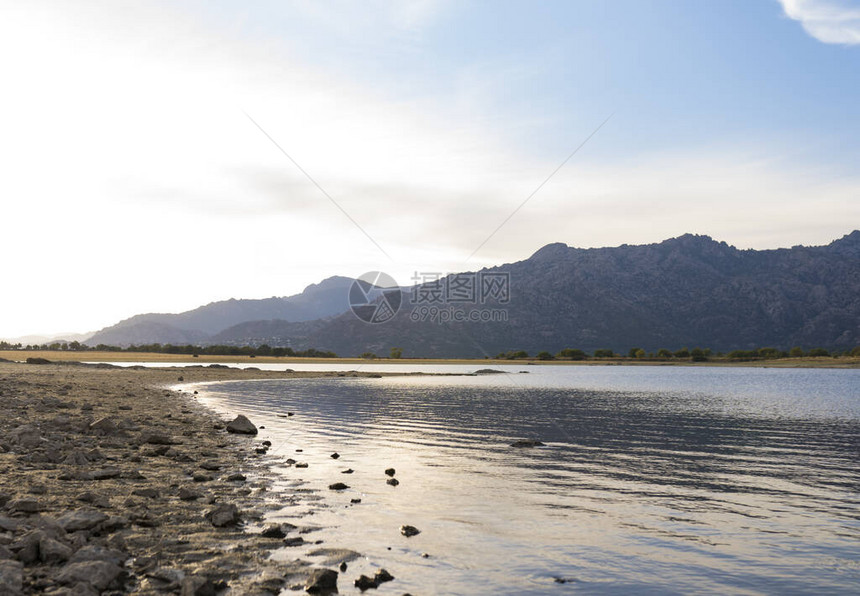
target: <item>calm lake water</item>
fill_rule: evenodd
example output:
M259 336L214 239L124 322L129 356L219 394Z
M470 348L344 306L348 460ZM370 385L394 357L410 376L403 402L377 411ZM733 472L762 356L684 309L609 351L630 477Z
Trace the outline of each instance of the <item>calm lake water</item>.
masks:
M805 594L860 593L860 370L604 366L516 366L508 374L487 376L306 379L226 382L196 386L205 402L226 413L244 413L264 429L259 438L273 441L273 462L289 457L309 463L307 470L277 465L280 480L273 490L285 506L274 518L320 528L305 537L363 553L340 578L341 591L352 592L352 579L383 566L398 579L380 587L379 594L670 594L674 593ZM539 438L547 446L520 450L509 444L518 438ZM290 560L319 547L284 548L277 556ZM422 534L408 539L398 533L402 523L417 526ZM395 467L400 486L386 485L385 468ZM328 491L328 484L341 481L351 486L344 492ZM450 366L422 367L452 373Z

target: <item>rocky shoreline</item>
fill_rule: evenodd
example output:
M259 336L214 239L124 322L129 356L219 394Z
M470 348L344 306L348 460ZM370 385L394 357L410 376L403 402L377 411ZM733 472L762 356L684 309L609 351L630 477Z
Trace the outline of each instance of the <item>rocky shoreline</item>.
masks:
M54 596L88 596L96 594L180 594L184 596L224 594L276 594L287 588L317 593L336 591L337 570L344 561L333 555L324 569L301 560L286 562L269 560L270 553L300 536L302 528L288 525L263 528L264 513L276 507L266 495L270 484L263 446L250 434L226 432L228 422L195 401L194 395L167 389L172 384L223 380L323 376L327 373L299 373L202 367L126 369L105 365L0 363L0 405L6 414L0 420L0 595L43 594ZM344 560L356 554L346 550Z

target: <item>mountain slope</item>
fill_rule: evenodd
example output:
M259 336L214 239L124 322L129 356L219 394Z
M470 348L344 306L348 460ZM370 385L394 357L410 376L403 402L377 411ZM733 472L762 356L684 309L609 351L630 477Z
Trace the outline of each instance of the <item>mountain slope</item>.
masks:
M137 315L97 332L87 340L87 344L125 345L147 343L194 343L208 341L210 337L229 327L250 321L269 320L277 319L298 322L320 319L341 313L350 308L347 296L352 279L336 276L308 286L302 293L288 297L276 297L264 299L233 299L211 303L193 310L177 314L154 313Z
M485 356L509 350L556 351L566 347L587 349L610 348L620 352L636 346L649 350L700 346L724 351L770 345L783 348L794 346L844 348L860 345L860 232L856 231L826 246L757 251L740 250L705 236L686 235L650 245L589 249L570 248L562 244L549 244L524 261L486 270L510 274L510 303L484 305L507 312L507 322L443 323L410 319L415 307L405 294L404 306L392 321L369 326L349 313L342 314L308 335L290 338L295 348L314 347L352 356L369 350L384 355L392 347L402 347L406 356ZM457 305L465 311L481 308Z

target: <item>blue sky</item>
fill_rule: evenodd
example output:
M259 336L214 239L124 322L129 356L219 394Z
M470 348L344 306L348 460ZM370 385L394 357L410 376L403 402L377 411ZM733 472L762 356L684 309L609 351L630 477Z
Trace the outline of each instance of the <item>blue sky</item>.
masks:
M406 282L416 271L448 272L520 260L551 241L583 247L655 242L687 232L706 234L745 249L828 243L860 226L860 2L843 0L472 2L409 0L401 2L113 2L89 0L73 3L43 0L25 3L0 2L0 49L7 59L0 108L4 239L33 261L52 262L59 244L87 262L35 272L25 258L7 265L18 290L0 314L0 337L65 330L88 331L142 311L180 311L217 299L291 294L325 277L383 270ZM468 256L609 115L611 120L467 263ZM249 114L358 224L360 231L244 115ZM52 309L56 288L66 289L67 310ZM392 258L388 258L364 236L366 231Z

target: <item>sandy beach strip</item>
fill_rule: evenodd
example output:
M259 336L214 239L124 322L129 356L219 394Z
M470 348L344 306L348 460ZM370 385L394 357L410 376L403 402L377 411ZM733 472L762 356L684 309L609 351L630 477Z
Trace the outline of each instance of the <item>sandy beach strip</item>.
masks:
M334 556L325 570L300 560L287 563L268 560L271 553L302 531L300 527L264 527L264 514L278 506L267 490L270 480L264 447L254 435L227 433L226 421L196 402L194 395L166 389L175 384L226 380L332 376L345 373L299 373L213 368L126 369L101 365L0 363L0 574L0 594L49 594L53 596L86 596L92 594L277 594L283 589L322 589L335 578L339 563Z

